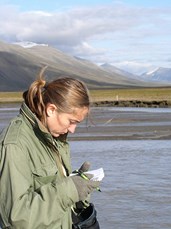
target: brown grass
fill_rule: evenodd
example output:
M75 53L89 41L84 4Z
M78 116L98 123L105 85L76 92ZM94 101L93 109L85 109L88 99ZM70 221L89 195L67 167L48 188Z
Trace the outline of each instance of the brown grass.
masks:
M1 103L10 102L21 102L23 100L22 97L22 92L0 92L0 101Z
M144 88L142 89L116 89L94 90L90 90L90 95L92 99L92 102L103 101L114 101L118 100L129 101L133 100L154 101L160 101L164 100L171 101L171 88ZM0 101L1 103L6 102L19 102L23 101L22 96L22 92L0 92Z
M93 102L102 101L115 101L119 100L128 101L134 100L145 101L162 101L164 100L171 101L171 88L145 88L143 89L122 89L104 90L94 90L90 91L90 94Z

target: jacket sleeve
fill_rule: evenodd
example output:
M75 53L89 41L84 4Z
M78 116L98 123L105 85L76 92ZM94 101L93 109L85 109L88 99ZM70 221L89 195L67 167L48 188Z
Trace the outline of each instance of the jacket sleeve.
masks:
M75 186L71 178L67 177L62 179L58 181L57 179L54 181L41 186L38 190L34 191L33 179L33 175L29 166L29 159L28 155L21 150L17 145L13 144L7 144L1 152L0 169L1 173L0 178L0 213L2 218L5 223L5 226L9 226L9 222L15 228L48 228L48 225L56 225L56 228L60 227L61 223L61 219L65 217L66 212L70 211L71 205L78 201L78 194Z

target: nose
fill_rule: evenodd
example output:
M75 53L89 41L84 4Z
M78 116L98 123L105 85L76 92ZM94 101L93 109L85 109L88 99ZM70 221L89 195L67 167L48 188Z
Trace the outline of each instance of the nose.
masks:
M74 133L76 128L76 124L73 124L69 126L68 131L68 132L73 133Z

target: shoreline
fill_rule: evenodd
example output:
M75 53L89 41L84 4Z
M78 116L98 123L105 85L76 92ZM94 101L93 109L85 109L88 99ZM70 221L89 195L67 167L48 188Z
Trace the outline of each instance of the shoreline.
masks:
M144 107L149 108L147 107L154 108L170 108L171 106L171 101L164 100L160 101L154 100L156 101L139 100L127 100L113 101L106 100L102 101L92 102L92 106L97 107Z
M92 107L90 117L86 120L80 124L78 126L74 135L68 135L68 139L72 141L100 141L125 140L123 141L130 140L171 140L171 110L166 108L157 110L158 103L153 110L148 107L145 107L145 109L131 109L131 107L127 110L117 108L113 109L107 108L104 102L100 102L96 107ZM1 104L0 109L2 115L1 118L1 128L4 128L12 117L17 115L20 104L9 103L7 104ZM110 102L108 107L112 107ZM11 109L11 114L10 111L10 107ZM137 104L134 105L137 106Z
M68 137L69 141L111 141L116 140L116 141L120 140L124 141L131 140L141 141L142 140L171 140L171 133L170 135L152 136L148 137L150 136L143 136L136 134L138 135L126 136L98 136L100 137L96 136L82 137Z

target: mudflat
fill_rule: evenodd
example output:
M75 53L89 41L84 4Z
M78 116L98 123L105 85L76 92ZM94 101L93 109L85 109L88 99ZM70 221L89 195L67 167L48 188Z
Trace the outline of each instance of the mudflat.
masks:
M91 111L89 118L85 123L79 125L74 135L69 135L71 140L132 140L143 140L145 139L154 140L171 139L171 108L127 108L105 107L97 107L99 108L94 107Z
M171 108L162 108L122 107L92 107L88 118L84 122L79 124L74 134L69 134L70 140L139 140L150 139L156 140L171 139ZM16 104L15 103L7 104L4 103L0 105L0 130L1 130L8 125L9 121L19 113L20 103Z

